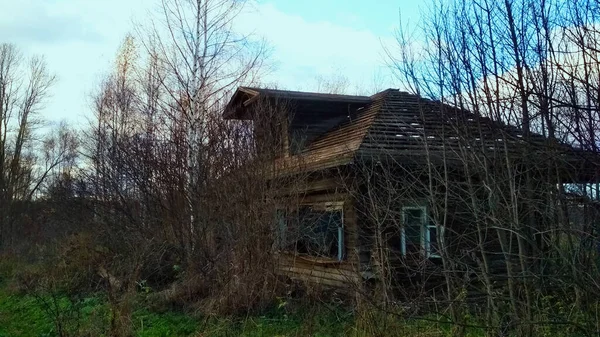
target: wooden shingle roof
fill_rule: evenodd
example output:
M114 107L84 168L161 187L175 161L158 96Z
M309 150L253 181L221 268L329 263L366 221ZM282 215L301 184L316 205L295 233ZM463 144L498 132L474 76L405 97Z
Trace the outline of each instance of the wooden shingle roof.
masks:
M589 157L589 153L585 153L570 146L537 134L526 135L519 129L474 113L394 89L388 89L371 96L360 96L338 95L252 88L241 88L246 101L259 94L285 100L303 100L352 103L356 110L350 117L312 141L298 154L278 159L278 166L286 172L294 172L298 170L312 171L350 164L359 160L371 159L378 160L384 157L397 160L414 161L435 158L446 160L458 160L469 151L493 156L508 153L518 158L525 146L544 147L544 151L540 151L540 156L567 156L579 166L582 157ZM553 146L554 151L546 151L549 146Z
M307 170L314 170L323 169L345 165L352 163L357 152L360 148L369 128L381 107L384 102L384 95L376 95L369 98L369 102L359 108L354 119L347 120L323 135L317 138L308 145L300 154L290 157L279 159L281 166L287 171L293 171L302 169Z
M489 150L501 149L512 151L518 151L525 143L525 138L523 132L516 128L443 103L424 99L419 96L396 90L389 90L386 95L384 102L373 120L357 154L363 157L368 156L376 156L384 153L396 156L401 155L425 154L425 148L429 153L458 151L462 148L476 147ZM547 139L540 135L530 134L527 140L542 145Z
M372 99L368 96L352 95L335 94L311 92L294 91L251 87L239 87L241 89L254 94L260 94L269 97L276 97L281 99L304 100L311 100L328 101L356 103L363 103L368 102Z

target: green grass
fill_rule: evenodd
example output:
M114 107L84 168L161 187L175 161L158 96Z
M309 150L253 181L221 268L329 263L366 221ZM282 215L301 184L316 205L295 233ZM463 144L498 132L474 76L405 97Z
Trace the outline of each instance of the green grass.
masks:
M141 309L134 312L133 317L133 321L137 335L141 337L149 337L188 336L193 334L198 331L200 325L198 321L182 313L173 312L157 313L151 312L145 309Z
M364 337L371 336L444 337L453 335L453 326L435 321L437 317L431 317L432 321L412 319L404 319L397 315L387 315L380 312L361 311L363 316L354 314L346 309L326 304L308 305L285 300L263 313L245 317L203 317L180 311L154 311L149 308L143 294L139 294L139 298L133 302L133 311L129 322L135 336L146 337L177 337L194 336L227 337L231 336L254 337L313 336L317 337L340 336ZM0 337L47 337L58 336L56 325L57 312L49 310L47 305L53 298L48 294L36 297L29 293L17 292L10 286L15 270L22 270L24 266L7 263L0 258ZM65 296L55 296L54 308L59 308L60 319L71 336L109 336L111 320L111 309L102 293L96 294L83 294L84 298L70 299ZM467 329L466 336L471 337L484 336L484 331L477 329ZM543 336L567 335L548 328Z
M452 335L450 327L445 327L422 321L405 320L393 315L385 316L377 315L366 318L357 317L344 308L322 304L318 305L309 305L285 301L261 314L247 317L200 317L179 311L152 311L144 305L144 295L140 294L140 299L134 302L131 324L135 336L146 337L167 337L202 336L219 337L240 336L244 337L301 336L313 336L317 337L340 336L366 337L374 335L383 336L415 336L439 337ZM18 293L10 290L7 273L0 260L0 337L58 336L55 324L56 315L49 311L45 303L52 299L48 294L35 298L32 294ZM110 307L102 294L88 294L83 298L71 301L65 296L55 296L62 319L71 336L107 336L109 332L111 312ZM478 337L483 335L477 332L468 336Z
M178 311L155 312L143 306L144 300L139 300L134 306L131 321L135 335L140 337L231 336L259 337L266 336L342 336L349 332L353 324L352 315L340 309L331 310L324 307L296 310L292 313L287 312L285 305L270 310L260 315L245 317L212 317L200 318ZM69 300L67 296L56 296L52 297L48 294L36 297L32 294L14 290L11 286L15 272L31 266L22 265L0 258L0 337L22 337L58 336L56 325L57 310L70 336L108 336L111 315L110 308L102 294L88 294L81 298ZM50 310L48 304L59 309L54 311Z
M50 336L54 330L54 326L43 310L38 305L34 298L24 296L10 295L3 289L0 292L0 337L19 336Z
M423 327L418 322L401 320L397 316L387 319L383 329L389 329L383 335L380 324L367 321L363 323L349 311L340 307L322 304L318 305L309 305L283 300L278 305L263 313L245 317L202 317L180 311L154 311L148 308L143 294L139 294L138 300L134 302L130 321L134 336L147 337L157 337L212 336L217 337L240 336L246 337L299 336L314 336L318 337L337 336L365 337L375 334L389 336L450 336L438 327L427 326ZM53 298L48 294L36 298L32 293L15 292L11 286L19 273L31 269L37 272L31 275L44 275L43 269L39 269L37 265L23 263L17 260L3 259L0 255L0 337L41 336L57 336L56 319L56 312L49 311L47 304ZM110 330L111 310L103 294L82 294L83 298L71 299L65 296L55 296L56 304L69 336L107 336Z
M343 336L350 335L353 324L353 318L347 313L341 317L342 310L337 310L333 311L322 308L317 312L312 311L298 312L289 315L281 311L273 310L260 316L253 316L242 319L215 319L209 320L203 325L202 336L212 336L221 337L232 336L255 337L280 336L314 336L318 337L335 336Z
M30 295L12 294L4 288L0 287L0 337L27 336L56 336L57 332L52 314L45 310L45 305L38 299ZM153 337L172 336L177 337L189 336L198 331L199 325L198 321L182 313L174 312L154 313L144 309L137 309L132 316L133 324L135 328L136 335L142 337ZM74 314L68 315L73 306L65 296L59 300L59 306L65 313L64 320L72 335L104 336L108 330L109 318L109 310L105 302L98 297L87 297L77 304L79 315Z
M315 315L308 312L288 315L280 311L274 310L263 315L243 318L215 318L197 319L184 313L172 311L162 312L154 312L144 308L139 308L133 312L132 321L136 336L145 337L222 336L242 336L251 337L274 336L345 336L352 323L351 316L340 316L339 312L321 312ZM27 336L56 336L57 332L52 314L48 312L40 299L26 294L14 294L0 284L0 337ZM72 335L103 336L107 334L110 314L107 304L98 296L83 299L75 304L77 311L73 311L73 304L65 297L58 298L59 306L65 314L64 320ZM81 315L67 315L73 312L77 312ZM44 298L45 302L50 298Z
M141 308L133 312L132 319L136 336L144 337L223 336L242 336L251 337L274 336L339 336L346 335L350 328L352 322L349 317L341 318L332 314L321 313L309 319L308 314L298 314L290 316L278 313L270 313L263 316L240 318L217 318L195 319L190 316L180 312L154 312ZM5 289L0 289L0 337L25 336L56 336L56 329L52 318L37 299L32 296L11 294ZM103 301L95 297L91 297L83 300L80 304L81 317L72 319L69 328L79 323L79 330L73 334L78 335L102 336L106 334L108 323L108 308ZM67 300L63 297L65 311L69 309Z
M131 318L134 335L142 337L167 337L202 336L219 337L240 336L244 337L301 336L327 337L332 336L351 336L356 337L379 336L442 337L453 335L453 325L423 320L406 320L394 315L378 315L361 318L342 308L322 304L314 306L298 305L293 311L286 308L273 308L263 314L245 317L207 317L201 318L178 311L155 312L143 306L144 301L138 301ZM41 336L49 337L57 335L53 317L44 307L40 299L28 294L17 294L12 292L0 281L0 337ZM73 302L64 297L58 297L58 303L63 313L67 313L63 318L71 332L69 336L108 336L111 310L101 294L87 297L75 303L79 315L67 315L73 307ZM562 333L551 329L547 331L538 330L540 336L552 336L559 335L578 336L573 333ZM467 328L466 337L479 337L485 335L483 330Z
M450 336L445 329L417 322L401 320L397 317L386 318L385 327L381 330L380 322L365 321L362 329L360 320L349 311L341 307L324 305L303 305L299 303L285 301L258 315L243 317L200 317L179 311L152 311L144 305L144 295L140 294L140 299L134 303L134 307L131 317L131 323L135 336L146 337L167 337L204 336L225 337L232 336L255 337L289 336L313 336L317 337L338 336L366 337L374 334L389 336ZM55 324L56 316L45 306L52 298L47 294L41 297L36 297L31 294L12 291L9 282L10 277L5 273L9 268L3 268L0 260L0 337L58 336ZM82 299L70 300L65 296L55 296L62 320L71 336L108 336L111 315L110 307L102 294L87 294Z

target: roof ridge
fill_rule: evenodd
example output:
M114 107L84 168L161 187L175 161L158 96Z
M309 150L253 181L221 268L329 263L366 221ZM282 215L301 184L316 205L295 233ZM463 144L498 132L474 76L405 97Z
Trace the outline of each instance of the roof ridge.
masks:
M360 138L360 142L356 149L352 155L352 162L354 162L361 149L366 138L369 133L374 122L384 106L387 99L392 93L397 92L401 92L397 89L389 88L370 96L373 101L371 104L380 104L376 108L376 110L372 112L372 116L368 119L367 126L363 134Z
M386 95L391 92L403 92L398 89L394 88L390 88L383 90L374 94L369 97L372 99L376 99L383 95Z
M281 96L289 98L312 98L316 99L321 98L328 98L344 100L355 100L366 101L370 99L370 96L360 95L345 94L335 93L331 93L312 91L290 90L273 88L263 87L252 87L242 86L238 88L253 91L257 93L262 94L268 96Z

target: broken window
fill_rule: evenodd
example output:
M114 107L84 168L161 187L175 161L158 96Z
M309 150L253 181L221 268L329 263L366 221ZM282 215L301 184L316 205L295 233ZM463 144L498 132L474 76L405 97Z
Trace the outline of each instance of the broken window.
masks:
M277 242L281 250L292 251L296 253L310 256L334 258L341 261L344 257L343 205L340 203L322 203L318 204L301 205L298 209L291 211L278 210L277 223Z

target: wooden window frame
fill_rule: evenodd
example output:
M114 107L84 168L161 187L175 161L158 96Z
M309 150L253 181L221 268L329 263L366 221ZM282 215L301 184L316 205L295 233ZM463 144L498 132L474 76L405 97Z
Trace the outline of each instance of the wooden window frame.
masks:
M335 211L339 210L341 213L341 226L337 226L338 242L338 251L337 260L342 262L345 258L345 243L344 245L345 237L345 224L344 203L342 202L325 202L325 211Z
M438 250L440 251L444 248L443 239L445 230L444 226L438 226L434 224L430 224L428 217L428 208L425 206L404 206L401 210L402 223L400 247L402 256L406 256L407 254L406 248L405 219L405 211L410 210L417 210L421 211L420 236L419 252L427 258L441 258L440 254L433 253L431 247L431 228L436 228L438 240Z
M428 224L424 227L426 227L425 250L427 258L441 258L441 249L445 249L444 240L445 226L440 226L433 224ZM431 237L430 239L431 232L431 228L435 228L437 232L438 244L438 253L434 253L431 248Z

